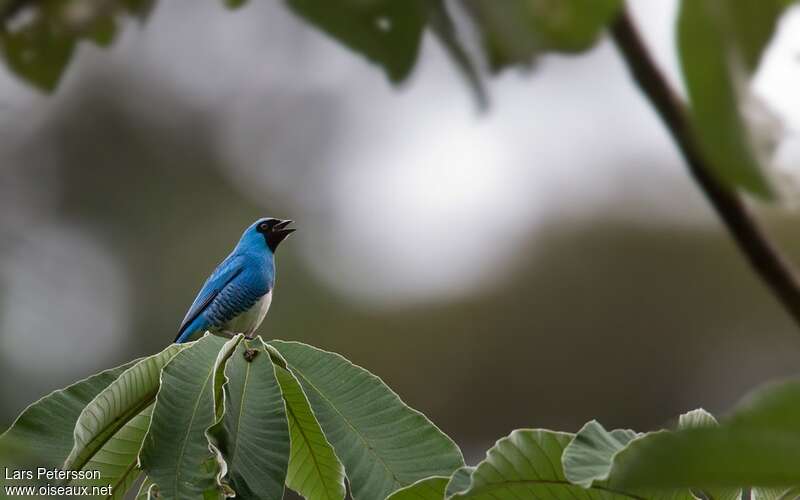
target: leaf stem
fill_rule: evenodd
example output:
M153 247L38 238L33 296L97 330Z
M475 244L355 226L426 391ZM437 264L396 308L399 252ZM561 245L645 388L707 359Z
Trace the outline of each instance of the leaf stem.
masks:
M790 265L760 227L743 200L716 177L707 159L702 153L693 133L684 103L672 90L642 41L627 9L623 9L611 26L612 37L637 85L649 100L668 129L686 162L691 174L728 230L734 241L753 269L763 280L793 319L800 327L800 283Z

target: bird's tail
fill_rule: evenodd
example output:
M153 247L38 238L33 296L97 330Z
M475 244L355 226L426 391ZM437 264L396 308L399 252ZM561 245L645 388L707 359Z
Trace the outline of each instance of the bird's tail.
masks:
M197 333L206 330L209 325L203 316L201 315L189 323L184 325L179 331L174 342L180 344L188 341Z
M187 329L182 332L179 332L175 339L175 343L179 344L187 342L195 332L194 332Z

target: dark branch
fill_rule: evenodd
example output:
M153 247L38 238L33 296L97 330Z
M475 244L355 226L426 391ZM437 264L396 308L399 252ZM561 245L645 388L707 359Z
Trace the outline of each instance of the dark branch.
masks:
M798 325L800 325L800 286L789 264L762 231L744 203L736 193L723 184L712 174L713 170L700 150L691 128L683 102L670 88L666 80L644 45L627 11L623 10L611 27L612 37L638 86L654 106L671 134L687 164L691 173L753 268L769 287Z

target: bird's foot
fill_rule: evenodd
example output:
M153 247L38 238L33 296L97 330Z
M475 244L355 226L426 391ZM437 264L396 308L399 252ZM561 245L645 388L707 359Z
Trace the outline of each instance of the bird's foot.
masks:
M252 362L258 354L258 351L255 349L246 349L243 354L244 358L247 362Z
M219 331L220 334L228 338L233 338L237 336L238 334L239 333L229 331L227 330L223 330Z

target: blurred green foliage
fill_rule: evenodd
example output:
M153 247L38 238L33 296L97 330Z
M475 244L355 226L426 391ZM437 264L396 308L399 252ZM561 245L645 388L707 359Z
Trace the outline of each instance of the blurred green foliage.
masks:
M729 182L732 187L740 187L763 197L774 196L774 187L764 169L774 146L774 138L767 137L773 131L757 129L751 122L765 117L743 115L748 108L751 113L769 113L756 100L749 88L749 80L757 68L763 52L773 35L779 18L786 5L777 0L745 0L733 2L714 0L686 1L681 3L677 29L681 67L690 100L695 134L717 175Z
M382 66L390 79L396 82L404 80L413 68L416 61L426 20L423 4L419 1L389 0L345 0L338 2L322 2L315 0L289 0L287 3L290 8L313 25L329 34L348 47Z
M464 0L482 34L484 49L492 69L497 70L520 64L529 64L538 56L550 51L572 53L582 52L592 47L606 27L614 18L622 4L620 0L500 1L491 0Z
M482 38L483 56L466 49L444 0L287 0L286 6L311 25L328 34L353 51L382 67L389 79L396 83L406 79L416 64L423 33L428 29L438 37L482 104L486 100L479 68L484 59L494 71L513 66L529 66L538 56L550 52L580 53L592 47L622 6L621 0L463 0L459 5L464 7L459 15L468 16ZM750 122L764 118L751 116L757 104L747 85L784 9L792 3L785 0L698 0L681 2L677 34L682 70L688 91L696 137L718 176L735 189L742 189L763 197L775 196L775 188L765 167L774 146L774 131L758 129ZM154 5L156 0L5 0L0 6L0 42L7 66L20 77L43 90L54 90L68 65L76 45L83 39L105 46L112 42L119 23L129 16L144 18ZM230 9L245 6L245 0L224 1Z
M117 23L129 16L144 18L154 5L156 0L71 0L67 1L55 0L28 1L24 0L7 0L0 4L0 46L9 69L36 87L48 91L56 88L73 55L76 44L82 40L88 40L100 46L107 46L113 42L117 29Z

